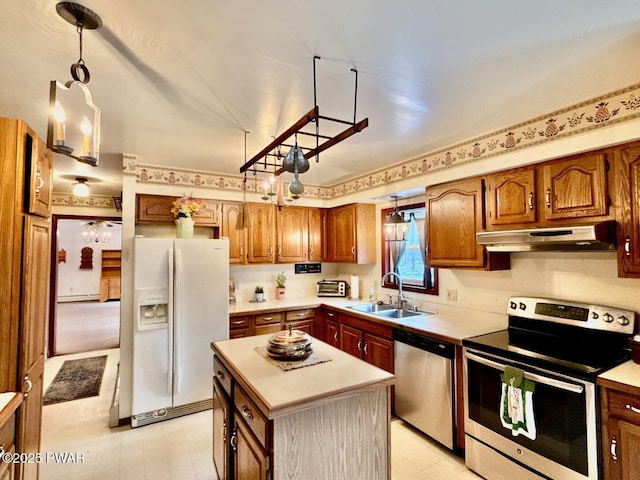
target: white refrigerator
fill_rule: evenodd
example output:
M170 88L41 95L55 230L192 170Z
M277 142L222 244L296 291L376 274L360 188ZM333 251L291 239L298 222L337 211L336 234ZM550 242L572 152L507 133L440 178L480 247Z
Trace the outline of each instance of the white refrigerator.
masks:
M136 427L212 408L212 380L213 374L211 342L229 338L228 306L229 250L228 239L134 238L134 317L133 352L132 426Z

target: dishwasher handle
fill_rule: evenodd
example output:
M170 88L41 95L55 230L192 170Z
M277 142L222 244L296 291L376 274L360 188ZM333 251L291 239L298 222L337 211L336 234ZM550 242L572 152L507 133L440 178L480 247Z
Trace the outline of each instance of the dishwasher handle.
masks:
M394 333L394 340L437 355L446 358L451 359L455 359L455 347L453 344L436 339L411 332L396 330Z

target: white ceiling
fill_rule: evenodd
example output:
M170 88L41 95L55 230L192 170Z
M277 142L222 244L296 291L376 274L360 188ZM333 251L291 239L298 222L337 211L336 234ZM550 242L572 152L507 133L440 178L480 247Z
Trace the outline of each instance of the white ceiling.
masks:
M83 57L91 73L90 87L95 102L102 110L101 166L92 169L64 157L55 157L55 191L70 191L71 182L60 176L86 175L94 179L94 193L119 193L120 153L136 154L145 163L237 174L244 159L244 129L247 134L247 157L251 157L313 107L313 55L323 57L317 63L317 101L321 114L347 120L353 120L354 77L351 67L359 71L357 120L368 117L370 127L328 150L301 178L304 184L331 185L359 174L523 121L640 81L640 1L565 0L561 1L465 0L434 1L342 0L304 1L296 0L225 1L215 0L81 0L102 17L103 28L85 32ZM54 0L0 0L0 115L24 119L45 139L49 80L69 81L69 66L78 59L78 36L74 27L57 15Z

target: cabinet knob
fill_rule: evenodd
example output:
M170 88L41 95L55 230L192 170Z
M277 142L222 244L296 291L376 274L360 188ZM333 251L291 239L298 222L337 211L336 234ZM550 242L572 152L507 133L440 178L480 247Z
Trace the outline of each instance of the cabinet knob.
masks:
M640 414L640 409L637 408L629 404L625 404L625 408L630 410L635 413Z
M551 207L551 192L550 188L547 188L545 196L545 202L547 207Z
M365 341L364 346L364 354L367 355L368 355L368 345Z
M358 351L362 351L362 341L358 341L357 347Z
M25 376L24 381L26 389L26 390L23 395L25 399L27 397L33 386L33 384L31 380L30 380L28 376Z
M255 417L254 416L250 409L245 405L243 405L241 410L242 410L243 415L248 419L251 420Z
M232 431L232 435L229 441L229 443L234 451L236 451L237 447L237 437L236 428L234 427Z
M530 192L529 194L528 201L528 205L530 210L533 210L534 206L533 203L533 199L534 195L533 192Z
M38 170L37 172L36 170L36 177L35 196L39 196L41 190L44 185L44 179Z
M217 371L217 375L220 379L224 380L225 378L225 373L219 370Z
M338 331L334 332L334 341L337 342L338 342L338 332L336 332Z
M354 254L355 254L356 251L355 246L352 246L351 249L351 253Z

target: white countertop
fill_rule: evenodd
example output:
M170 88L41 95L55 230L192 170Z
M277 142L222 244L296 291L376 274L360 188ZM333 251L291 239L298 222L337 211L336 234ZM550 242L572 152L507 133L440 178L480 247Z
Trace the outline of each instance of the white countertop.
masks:
M260 303L243 302L230 306L229 310L230 314L237 314L267 311L273 311L297 308L313 308L323 305L339 309L346 313L378 322L396 328L433 336L443 340L459 344L465 338L505 329L508 325L508 314L499 314L459 308L459 312L443 314L437 313L397 319L389 318L358 312L347 307L368 302L360 300L353 301L341 298L323 297L302 298L278 300L270 300Z
M356 358L317 339L313 339L314 351L331 359L330 361L293 370L285 371L256 352L255 348L266 346L270 334L220 341L211 344L214 351L232 371L232 375L249 389L252 397L258 396L260 402L266 409L265 414L270 419L299 410L307 408L312 404L325 403L336 397L348 394L360 388L370 388L376 384L381 388L394 382L394 375Z
M598 376L598 379L621 384L640 389L640 365L630 360L614 368L609 370Z

